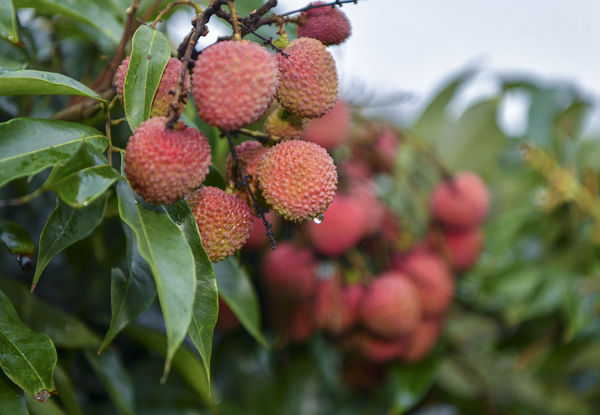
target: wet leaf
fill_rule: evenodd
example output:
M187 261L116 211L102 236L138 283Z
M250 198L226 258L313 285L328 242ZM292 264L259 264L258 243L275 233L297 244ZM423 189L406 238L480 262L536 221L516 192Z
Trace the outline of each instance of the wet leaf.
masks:
M34 70L19 70L0 74L0 95L51 95L55 94L78 95L86 96L92 98L102 101L106 101L95 92L83 84L69 77L59 73L49 72Z
M6 219L0 218L0 239L11 253L15 255L32 255L35 251L35 246L28 232L18 224Z

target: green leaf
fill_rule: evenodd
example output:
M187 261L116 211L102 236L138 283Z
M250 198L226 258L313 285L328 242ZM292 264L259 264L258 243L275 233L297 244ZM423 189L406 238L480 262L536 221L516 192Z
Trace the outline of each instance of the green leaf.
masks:
M106 350L102 355L97 356L87 350L85 355L90 364L102 382L111 399L115 405L120 415L135 415L134 404L134 389L131 380L129 376L115 352L111 350Z
M0 371L0 414L21 415L29 415L25 405L25 401L22 389L20 389L12 382Z
M117 185L118 207L121 218L135 233L137 240L139 252L148 263L153 274L165 323L168 341L167 356L165 364L165 376L167 375L175 352L183 340L191 321L196 285L196 274L194 260L190 247L183 233L169 218L162 207L151 210L137 201L127 181L119 181Z
M438 356L434 353L418 363L407 365L401 365L393 367L390 374L390 381L393 391L393 409L399 413L403 413L410 409L414 406L422 399L433 383L439 362Z
M7 39L12 43L16 44L20 41L17 30L17 25L15 11L11 0L0 0L0 36Z
M98 226L104 217L106 206L106 198L99 199L82 209L72 209L59 200L55 209L50 216L40 236L39 248L36 267L32 285L32 292L35 287L43 271L53 257L64 249L82 239L90 235L93 230Z
M102 166L95 166L83 169L59 181L53 183L50 189L55 191L63 201L72 207L79 208L87 206L99 197L116 181L121 178L118 172L112 167L108 165Z
M125 112L129 126L133 132L143 121L149 118L153 100L161 78L171 54L169 43L162 33L143 24L136 31L132 40L132 49L130 62L124 84L123 99Z
M225 303L229 306L245 329L263 346L267 344L262 334L261 330L260 309L257 295L247 273L242 269L234 258L229 257L213 266L217 281L218 290L219 294Z
M37 334L21 322L14 307L4 293L0 292L0 332L0 366L4 372L12 381L31 395L41 397L54 391L53 373L57 360L57 354L51 339L45 334Z
M188 332L204 363L207 378L210 384L210 367L212 348L212 339L218 313L218 296L216 279L212 265L203 247L195 218L189 207L185 201L181 201L165 207L167 212L171 218L178 226L184 234L192 250L194 256L196 271L196 280L197 284L191 323Z
M120 41L123 28L116 18L104 7L99 6L90 0L14 0L14 5L19 8L28 7L34 8L37 12L51 16L58 15L63 15L84 23L98 30L116 44Z
M11 300L16 307L23 321L31 328L37 332L43 332L50 336L55 345L60 348L78 349L81 348L92 348L97 347L100 342L99 338L83 324L80 320L31 294L27 288L21 284L18 284L6 278L0 278L0 288Z
M108 143L106 139L98 130L86 125L64 121L23 118L17 118L0 124L0 182L0 186L16 178L34 175L47 168L64 162L69 159L79 147L83 138L98 150L103 152L107 147Z
M31 415L65 415L59 406L53 400L43 403L35 400L29 396L26 396L26 401L27 407Z
M79 405L71 379L65 370L60 365L56 365L54 373L54 377L57 390L57 394L68 415L83 415Z
M67 76L58 73L33 70L19 70L0 74L0 95L51 95L55 94L80 95L100 100L106 102L100 95L83 84Z
M6 219L0 218L0 239L5 245L11 254L18 255L32 255L35 251L35 246L28 232L18 224Z

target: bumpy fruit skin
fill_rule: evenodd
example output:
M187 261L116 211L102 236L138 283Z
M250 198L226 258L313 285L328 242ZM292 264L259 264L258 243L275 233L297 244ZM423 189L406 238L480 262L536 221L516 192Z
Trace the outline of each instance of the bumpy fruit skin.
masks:
M309 121L302 135L306 140L317 143L328 150L331 150L344 142L348 136L350 128L350 112L347 106L343 100L338 100L332 109L323 116L319 118L314 118Z
M418 289L419 295L421 302L423 314L427 316L437 316L443 314L451 303L453 297L455 286L455 281L444 261L432 252L421 249L410 253L404 259L402 263L401 270L408 276Z
M204 248L211 261L215 264L233 253L244 245L250 233L252 225L252 217L250 209L239 197L229 194L216 187L207 186L201 188L190 195L187 200L190 207L196 219Z
M267 117L264 124L264 129L266 133L282 138L296 139L301 138L308 120L295 115L285 108L283 107L279 107Z
M483 248L484 240L484 236L480 227L476 227L465 229L451 229L444 231L443 236L447 250L454 267L458 271L463 271L472 267L477 261Z
M181 70L182 62L174 58L170 58L164 70L152 103L150 117L166 116L169 109L169 105L172 101L173 96L168 92L176 90ZM114 79L114 84L116 88L119 99L123 102L123 91L125 79L130 60L128 56L117 69ZM184 91L186 96L190 91L191 85L189 76L186 74L184 85Z
M297 30L298 37L307 37L316 39L327 45L336 45L345 41L351 35L351 28L350 23L346 16L340 9L333 7L320 7L322 8L311 9L302 13L302 19L303 23L298 25ZM324 4L321 2L314 2L313 5Z
M125 159L125 172L132 187L147 202L155 204L169 204L183 198L202 184L208 172L211 161L211 154L209 142L200 131L180 123L172 131L165 127L167 119L163 117L155 117L145 121L137 128L127 144Z
M413 331L420 319L422 313L418 290L408 277L397 271L389 271L371 282L362 298L359 311L360 320L367 329L379 336L392 338L406 335Z
M253 42L247 41L223 41L210 46L200 54L195 64L192 75L192 91L197 108L199 116L211 125L226 130L234 130L253 123L263 115L271 104L278 85L278 73L276 60L266 49Z
M308 222L304 225L307 232L308 239L319 253L329 256L336 256L343 253L357 244L364 234L368 219L368 213L359 202L357 199L337 192L332 202L324 213L322 223L318 224L313 222Z
M449 181L443 182L437 185L433 192L430 203L433 215L442 225L455 228L469 228L480 224L485 218L489 210L489 193L485 184L479 176L471 172L459 172Z
M338 81L335 62L332 56L321 42L315 39L303 37L293 40L285 50L286 55L280 54L276 56L280 73L280 81L277 91L278 102L293 113L301 117L312 118L324 116L334 105L337 100Z
M334 198L337 182L337 171L332 159L325 149L313 143L297 140L292 140L279 143L273 147L263 156L258 168L257 174L259 187L265 200L281 216L290 221L298 222L316 217L325 211Z

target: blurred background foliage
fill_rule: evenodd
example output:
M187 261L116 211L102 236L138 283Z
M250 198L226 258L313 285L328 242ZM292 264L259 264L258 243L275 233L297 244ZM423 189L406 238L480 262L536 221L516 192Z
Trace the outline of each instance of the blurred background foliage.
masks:
M389 372L385 386L370 394L356 393L344 387L336 374L340 366L339 352L325 339L316 335L306 344L283 349L266 348L245 332L215 336L210 391L201 360L188 341L176 354L173 371L165 383L160 384L166 342L160 312L156 303L115 339L113 346L98 356L96 351L110 320L110 268L117 266L127 269L126 247L131 241L118 222L114 196L108 196L105 219L89 236L52 258L34 295L27 291L33 275L26 265L23 269L8 249L0 251L0 290L10 299L23 322L35 331L49 334L59 353L55 381L60 394L43 406L28 397L25 403L30 414L268 414L363 414L392 413L437 414L600 414L600 325L598 320L600 280L600 201L599 197L600 135L585 136L583 126L591 104L586 95L569 83L540 81L534 77L495 75L501 86L497 95L470 103L459 115L451 107L458 93L471 82L477 71L467 70L448 80L413 124L397 126L405 137L435 151L451 171L472 170L483 176L492 194L492 211L485 227L485 250L477 266L459 278L455 298L441 342L427 359L415 365L396 364ZM87 1L14 0L19 10L18 31L23 47L14 40L0 39L0 71L26 67L62 73L87 84L98 76L117 46L129 0ZM437 173L422 169L413 146L400 146L395 174L378 179L380 195L400 212L415 240L424 230L427 194ZM50 118L74 98L53 96L0 97L0 122L19 116ZM24 227L36 245L47 218L56 204L56 196L48 191L24 206L0 208L0 216ZM517 95L528 102L526 129L517 135L504 131L499 121L503 106ZM2 200L30 193L44 183L44 174L12 182L0 190ZM113 128L113 141L123 148L130 133L125 122ZM140 13L148 21L164 4L143 0ZM256 278L257 267L243 262L233 273ZM0 372L0 395L20 393ZM258 1L239 1L242 15L256 7ZM83 121L102 130L102 114ZM19 252L32 247L28 237L23 235ZM264 334L268 344L275 338L267 327ZM203 125L204 132L214 140L215 133ZM24 407L15 408L13 414L27 413Z

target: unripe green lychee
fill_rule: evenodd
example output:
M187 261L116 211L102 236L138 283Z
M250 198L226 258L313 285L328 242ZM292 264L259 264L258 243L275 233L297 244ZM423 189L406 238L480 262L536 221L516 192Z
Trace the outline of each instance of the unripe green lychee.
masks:
M430 203L433 216L442 224L449 227L458 228L468 228L480 224L485 218L489 210L489 193L485 184L479 176L471 172L458 172L452 179L443 182L437 185L432 194Z
M264 131L269 134L281 138L297 139L301 137L308 120L295 115L285 108L283 107L279 107L267 117L264 124Z
M190 195L187 201L196 219L204 248L208 256L213 263L219 262L242 247L250 234L252 223L252 217L250 209L243 200L216 187L207 186L201 188Z
M323 213L333 200L337 184L337 173L333 160L326 150L316 144L299 140L292 140L276 144L264 155L257 171L259 187L266 202L280 215L288 220L298 222L313 218Z
M307 37L316 39L327 45L336 45L345 41L350 35L351 31L351 27L345 13L338 8L328 6L308 10L302 13L301 18L301 22L297 27L297 33L299 37ZM322 2L314 2L313 5L318 5L323 4Z
M169 104L173 101L173 96L169 91L175 91L179 80L182 63L179 59L170 58L164 70L153 100L150 115L152 117L166 116L169 109ZM114 84L116 88L119 99L123 102L123 91L125 79L131 57L127 57L117 69L114 79ZM186 74L183 91L185 97L190 92L191 86L189 74Z
M458 271L463 271L472 267L477 261L482 251L484 239L483 233L480 227L462 229L448 229L443 232L443 237L447 251L454 267Z
M211 125L226 130L234 130L253 123L259 119L269 107L274 97L278 82L278 73L276 60L267 50L256 43L244 40L242 41L223 41L210 46L201 53L196 61L192 75L192 91L197 108L199 116Z
M347 106L343 100L338 100L334 107L323 116L319 118L314 118L309 121L302 135L306 140L317 143L328 150L331 150L344 142L348 136L350 128L350 112Z
M390 271L372 281L367 288L360 304L359 316L364 326L377 335L391 338L406 335L413 331L420 319L422 312L418 289L405 275L397 271Z
M278 102L293 113L301 117L312 118L324 116L334 105L337 99L338 80L334 59L321 42L315 39L303 37L293 40L284 51L285 55L281 54L277 55L278 66L280 73L280 81L277 91Z
M125 163L125 172L132 187L147 202L157 204L169 204L183 198L202 184L208 172L211 161L211 154L209 142L200 131L180 123L172 130L165 128L167 119L163 117L155 117L142 122L129 140L126 148Z

